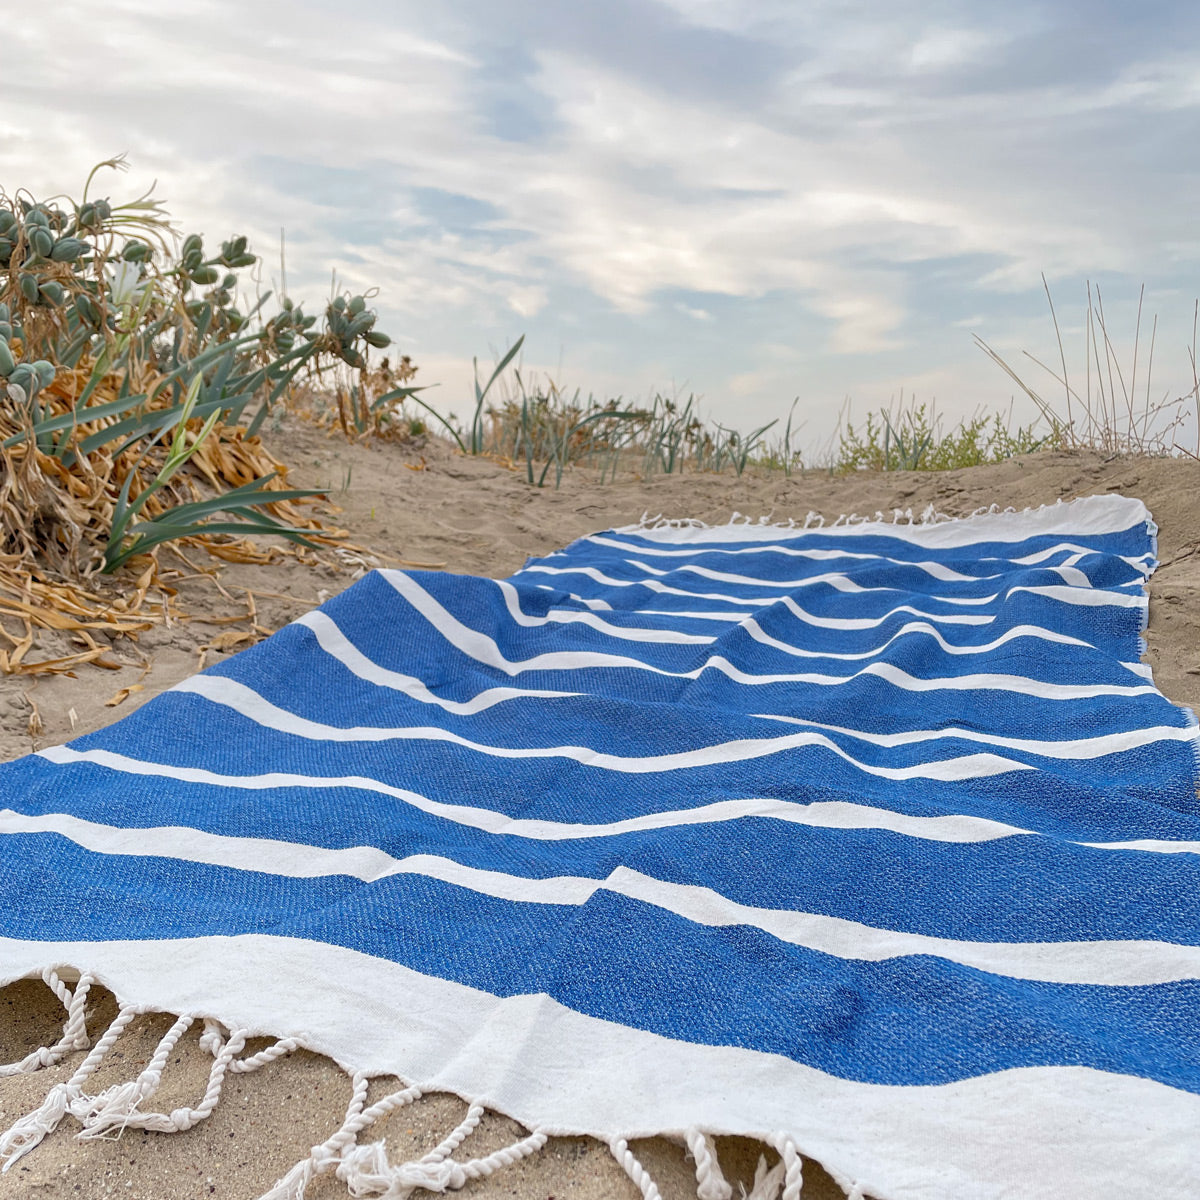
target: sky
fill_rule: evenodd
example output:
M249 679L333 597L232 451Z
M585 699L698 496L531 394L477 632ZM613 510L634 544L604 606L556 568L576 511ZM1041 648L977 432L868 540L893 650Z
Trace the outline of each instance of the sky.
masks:
M846 397L857 415L904 396L935 403L951 421L980 407L1006 408L1016 388L973 343L981 335L1061 407L1061 387L1020 354L1059 359L1042 276L1051 288L1073 380L1083 390L1085 281L1101 286L1110 336L1128 387L1139 288L1146 286L1137 389L1144 389L1151 315L1156 313L1153 396L1187 391L1200 239L1196 147L1200 142L1200 7L1187 3L1022 3L790 0L361 0L353 6L310 0L109 0L104 5L58 0L6 13L0 93L0 187L76 195L93 163L124 151L132 170L96 186L119 200L152 184L182 228L218 240L242 232L264 259L264 282L278 282L280 229L285 231L288 289L296 299L320 304L332 286L375 288L379 324L418 365L430 399L461 416L468 408L473 356L488 366L523 333L525 376L628 400L696 394L709 416L744 429L795 410L810 443L827 437Z

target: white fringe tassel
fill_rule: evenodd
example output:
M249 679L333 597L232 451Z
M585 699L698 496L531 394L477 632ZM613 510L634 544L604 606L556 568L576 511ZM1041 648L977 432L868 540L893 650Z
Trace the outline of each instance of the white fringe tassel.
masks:
M732 1200L732 1186L724 1179L715 1153L704 1134L697 1129L693 1128L686 1131L684 1136L689 1154L695 1162L698 1200Z
M285 1038L252 1055L239 1059L247 1038L246 1030L225 1031L219 1022L206 1017L198 1045L214 1059L205 1093L197 1106L159 1113L139 1111L142 1104L158 1090L167 1064L178 1043L197 1018L185 1016L176 1019L137 1078L89 1096L83 1087L134 1019L153 1010L139 1005L125 1005L67 1082L54 1085L39 1106L0 1135L1 1173L31 1151L70 1114L80 1123L79 1139L115 1138L128 1127L167 1133L189 1130L214 1112L227 1074L252 1072L300 1048L297 1038ZM352 1196L404 1200L417 1190L439 1193L462 1188L470 1180L484 1178L540 1150L549 1139L541 1129L487 1156L460 1162L452 1156L483 1119L485 1108L473 1101L461 1123L424 1157L392 1166L383 1140L359 1146L358 1135L388 1114L421 1098L424 1089L413 1084L367 1107L368 1076L360 1072L352 1077L352 1094L341 1128L292 1167L260 1200L302 1200L313 1177L333 1171ZM54 1065L73 1051L89 1049L85 1007L95 977L82 973L73 990L49 967L41 976L67 1010L61 1039L52 1046L41 1047L17 1062L0 1065L0 1077L29 1073ZM800 1200L803 1183L801 1154L790 1137L781 1133L766 1139L779 1151L780 1161L770 1168L761 1155L749 1193L741 1186L743 1200ZM695 1165L698 1200L732 1200L733 1189L724 1177L709 1137L693 1127L682 1138ZM662 1200L657 1185L622 1137L609 1141L610 1152L645 1200ZM863 1200L863 1185L838 1179L850 1200Z
M354 1075L352 1096L341 1128L327 1141L316 1146L264 1195L260 1200L303 1200L311 1180L332 1170L353 1197L379 1196L387 1200L402 1200L418 1189L438 1193L459 1189L472 1179L484 1178L542 1149L549 1137L537 1129L524 1138L485 1157L460 1162L450 1157L480 1122L484 1114L483 1106L472 1102L464 1119L440 1144L420 1159L394 1165L389 1161L384 1140L359 1146L358 1135L384 1116L419 1099L425 1093L416 1084L389 1095L370 1107L364 1107L369 1083L366 1074Z
M359 1073L352 1077L352 1095L342 1127L325 1142L312 1147L309 1156L296 1163L260 1200L303 1200L309 1182L318 1174L328 1170L341 1155L342 1150L354 1144L359 1129L363 1127L355 1124L363 1114L369 1080L365 1074ZM410 1102L420 1096L420 1089L411 1088Z
M5 1171L55 1130L68 1113L80 1123L80 1139L116 1138L128 1127L166 1133L183 1132L210 1116L218 1102L227 1072L250 1072L298 1048L295 1039L285 1039L246 1059L237 1059L247 1039L245 1030L232 1031L227 1038L218 1022L207 1020L199 1045L214 1057L205 1094L195 1108L178 1108L169 1113L143 1113L140 1106L158 1090L167 1064L181 1037L196 1020L191 1016L178 1017L160 1042L145 1069L133 1080L112 1086L93 1096L83 1090L109 1051L136 1017L152 1010L139 1005L125 1005L67 1082L54 1085L36 1110L20 1118L0 1136L0 1157ZM53 1064L72 1050L88 1048L85 1024L85 1003L93 978L83 974L72 994L53 971L46 972L42 978L55 990L68 1012L63 1039L53 1047L43 1048L3 1073L12 1074Z
M768 1168L765 1156L760 1154L751 1188L748 1194L742 1186L742 1200L780 1200L780 1192L784 1179L785 1168L782 1161L778 1162L772 1167Z
M822 513L809 511L801 523L794 518L776 522L768 515L755 519L733 510L729 521L721 525L711 524L692 518L665 518L660 514L652 517L647 510L638 523L618 528L615 532L633 534L646 530L679 529L717 529L735 526L751 526L778 530L782 532L816 530L862 525L887 525L925 528L986 515L1011 515L1022 511L1010 506L1003 508L996 504L978 507L964 517L955 517L941 511L931 503L917 513L911 508L892 508L890 515L878 510L873 514L843 513L830 522ZM1037 512L1063 504L1061 499L1053 505L1043 505L1025 512Z
M106 1032L91 1050L69 1081L54 1086L37 1109L18 1120L0 1136L0 1158L4 1159L3 1171L9 1170L15 1162L35 1148L47 1134L53 1132L66 1114L78 1108L80 1115L85 1116L95 1098L84 1095L82 1087L126 1028L142 1010L136 1006L124 1006Z
M39 1048L18 1062L0 1065L0 1077L29 1073L54 1065L72 1051L87 1049L90 1043L86 1030L85 1013L87 997L94 979L91 975L81 974L73 993L53 969L48 968L42 972L42 980L55 992L67 1013L62 1038L52 1046Z
M783 1185L782 1200L800 1200L803 1185L802 1158L794 1142L786 1134L776 1134L771 1141L780 1154L783 1171Z
M620 1166L639 1189L644 1200L661 1200L660 1193L653 1179L629 1148L625 1139L618 1138L612 1140L609 1144L610 1151Z
M547 1143L548 1135L536 1130L524 1138L485 1157L461 1163L451 1159L432 1160L430 1156L395 1166L389 1164L383 1140L348 1150L336 1170L337 1177L346 1183L351 1196L381 1196L389 1200L404 1200L418 1189L439 1193L459 1189L472 1179L484 1178L540 1150Z

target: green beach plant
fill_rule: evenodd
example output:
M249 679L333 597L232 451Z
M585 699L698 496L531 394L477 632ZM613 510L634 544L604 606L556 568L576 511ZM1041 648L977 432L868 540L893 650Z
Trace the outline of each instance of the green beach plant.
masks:
M484 386L479 383L477 361L473 416L469 427L460 428L431 408L464 454L486 454L519 468L532 486L560 486L566 469L580 467L597 471L600 483L616 481L621 471L640 477L687 472L782 472L786 477L805 466L805 456L795 443L797 397L792 403L782 432L772 443L767 437L780 421L776 418L745 433L704 417L695 395L682 401L657 394L645 405L567 393L551 380L527 379L520 367L513 367L511 385L504 376L525 341L521 337L501 357ZM1056 424L1039 433L1038 422L1013 427L1012 413L976 414L948 428L934 406L899 402L868 413L863 426L854 425L844 405L833 442L824 459L814 456L810 463L835 471L951 470L993 462L1063 443ZM488 403L494 388L498 398Z
M616 480L623 460L627 469L643 477L687 471L734 471L739 475L764 451L764 435L778 423L775 419L748 434L702 419L694 396L681 404L657 394L648 406L628 405L620 397L601 401L590 395L585 400L578 390L570 397L551 381L530 386L519 369L513 369L514 386L502 385L500 401L484 407L487 396L524 341L520 339L501 359L485 387L475 387L475 411L470 429L455 430L455 441L464 453L485 454L523 466L528 483L544 487L553 472L554 486L559 487L566 469L575 466L598 470L601 483Z
M274 469L265 469L251 484L223 487L221 443L237 443L241 460L267 415L297 381L318 376L336 363L366 373L369 351L389 345L363 295L334 295L319 318L285 296L268 316L269 291L243 305L244 270L258 263L244 236L231 237L212 253L199 233L180 239L163 206L149 191L124 204L92 195L98 172L125 167L118 157L93 168L77 201L61 195L41 202L24 191L0 192L0 439L6 503L0 510L0 540L29 564L78 580L97 570L111 572L166 540L252 533L310 542L314 523L297 524L289 502L318 494L280 488ZM23 528L22 513L37 512L42 519L35 534ZM379 405L411 393L403 387L375 402ZM86 504L73 482L88 480Z
M979 411L948 429L933 405L901 402L867 414L864 424L858 427L849 419L849 407L845 405L839 418L836 449L830 456L829 468L839 472L861 470L884 471L939 471L969 468L1061 445L1061 435L1052 423L1049 432L1039 434L1037 421L1013 429L1012 412L987 414Z

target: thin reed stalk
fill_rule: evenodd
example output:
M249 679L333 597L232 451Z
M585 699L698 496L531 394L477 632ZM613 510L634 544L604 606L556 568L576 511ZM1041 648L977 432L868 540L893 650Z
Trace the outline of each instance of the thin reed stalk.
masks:
M1139 379L1145 298L1144 284L1139 290L1128 373L1124 371L1105 313L1102 291L1089 280L1085 284L1086 308L1084 316L1084 389L1082 394L1071 384L1064 340L1048 284L1043 274L1043 285L1051 315L1061 367L1058 371L1030 351L1022 351L1023 356L1052 378L1064 391L1065 401L1061 412L997 351L976 335L975 342L1033 402L1067 449L1095 449L1107 454L1132 453L1168 454L1183 451L1200 457L1200 383L1196 363L1196 338L1200 301L1194 311L1192 346L1189 351L1193 388L1173 399L1169 390L1154 399L1153 377L1156 361L1158 316L1153 314L1143 382ZM1196 423L1196 451L1187 450L1179 443L1182 432L1193 418Z

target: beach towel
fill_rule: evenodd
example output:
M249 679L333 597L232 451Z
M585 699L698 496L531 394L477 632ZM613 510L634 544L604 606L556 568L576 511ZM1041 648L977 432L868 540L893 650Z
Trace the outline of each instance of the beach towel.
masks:
M129 1127L184 1130L213 1111L224 1076L301 1046L329 1055L356 1077L347 1120L270 1194L298 1197L313 1176L334 1171L356 1196L450 1190L538 1149L550 1134L591 1134L606 1141L645 1196L657 1195L627 1142L664 1133L688 1145L703 1200L730 1196L710 1139L736 1133L769 1142L754 1195L799 1197L805 1157L819 1161L851 1196L898 1200L1134 1196L1184 1200L1200 1191L1200 819L1195 718L1163 698L1141 660L1156 529L1140 501L1106 495L1026 512L773 523L644 522L586 537L502 579L378 569L256 646L181 683L107 729L0 766L0 983L42 974L67 1007L63 1038L8 1069L29 1071L94 1042L78 1071L0 1137L8 1167L63 1121L94 1137ZM471 1101L465 1122L419 1162L395 1163L370 1132L375 1118L433 1088ZM156 1113L152 1096L178 1036L195 1019L213 1056L212 1083L194 1107ZM179 1014L158 1055L127 1083L92 1095L88 1078L142 1010ZM515 1118L530 1135L482 1159L459 1149L484 1105ZM99 980L124 1006L109 1029L86 1029L86 992ZM366 1078L393 1072L409 1087L367 1107ZM257 1034L282 1039L254 1057L241 1050Z

